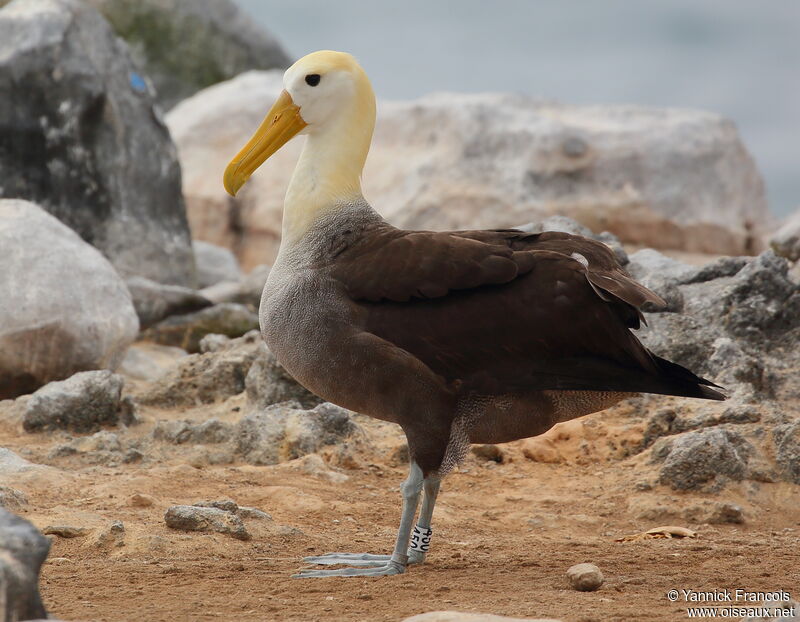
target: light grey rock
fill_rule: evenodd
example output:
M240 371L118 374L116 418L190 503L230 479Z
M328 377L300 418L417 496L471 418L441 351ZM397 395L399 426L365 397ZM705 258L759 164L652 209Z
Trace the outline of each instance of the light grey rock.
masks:
M785 340L789 333L800 329L800 287L789 278L787 261L768 250L751 260L732 277L720 278L704 283L693 283L682 287L686 312L697 317L703 317L727 333L730 337L755 344L762 350L765 343L770 346L777 341Z
M213 333L205 336L200 340L199 344L200 352L202 353L215 352L220 350L226 346L230 342L230 338L226 335L214 334Z
M261 122L271 104L283 88L281 71L248 71L228 81L211 86L176 105L165 117L178 150L183 176L183 189L187 207L187 215L195 238L236 250L237 259L244 270L273 259L276 255L279 244L283 198L282 193L271 189L271 184L285 183L299 153L298 141L291 141L270 159L273 164L278 163L279 173L275 174L273 167L263 167L251 182L265 173L270 179L263 188L269 192L268 208L263 210L265 201L258 201L259 192L253 193L246 184L236 198L228 200L219 191L219 171L224 170L230 155L238 152ZM257 201L263 226L257 229L241 193L253 194L250 201ZM229 155L222 157L220 151L229 151ZM239 102L233 102L234 92Z
M783 225L770 237L769 244L775 253L792 261L796 261L800 260L800 210L796 210L793 214L789 216Z
M695 273L695 268L665 255L651 248L646 248L638 251L629 256L630 263L627 268L628 272L637 280L644 279L656 275L668 278L679 283L690 275Z
M657 439L667 436L671 436L694 430L726 424L745 424L756 423L761 420L761 414L753 407L745 405L733 404L720 413L715 409L710 412L700 413L690 417L682 416L673 408L664 408L657 411L646 420L641 447L646 448L652 445Z
M120 439L117 435L107 431L101 431L86 439L75 439L79 449L89 455L88 463L108 466L117 466L121 464L137 463L143 460L145 455L142 450L147 447L140 439Z
M200 351L200 339L209 334L221 334L231 337L239 337L250 331L259 327L257 314L245 306L234 303L222 303L188 314L171 316L144 331L143 337L161 344L180 347L191 353L196 353Z
M364 176L365 190L393 223L410 228L491 228L531 219L530 214L562 213L597 231L608 230L624 241L656 247L742 253L753 236L748 230L747 215L755 216L751 222L765 222L768 216L763 183L732 122L710 113L690 110L644 108L635 106L569 106L517 95L497 94L466 95L442 93L407 102L382 102L374 146ZM393 164L401 151L406 165L401 172ZM403 128L411 125L416 128L413 137ZM735 170L741 175L734 180L727 176ZM481 126L479 133L465 129Z
M249 409L259 410L280 402L295 401L307 408L311 408L323 402L322 400L297 383L279 363L271 351L262 343L258 347L257 356L246 377L245 382Z
M241 280L243 276L237 260L233 253L228 249L220 246L199 240L194 240L192 244L194 251L197 270L197 282L200 289L225 281L231 281L236 282Z
M29 522L5 510L0 507L0 606L4 621L31 620L37 618L46 618L47 614L40 595L38 585L40 569L49 552L50 542Z
M765 364L765 357L759 358L745 351L740 343L728 337L719 337L713 342L709 357L704 367L712 371L715 381L725 387L733 387L744 384L749 385L759 394L766 397L774 397L776 380Z
M238 513L239 507L233 500L227 499L222 499L224 500L201 501L191 504L195 507L208 507L215 508L236 514Z
M723 301L725 306L724 325L732 335L751 340L756 343L763 343L764 338L775 339L782 335L800 328L800 287L791 281L788 275L788 265L785 259L777 256L770 250L759 255L754 261L750 262L733 277L732 287Z
M338 444L359 432L360 428L352 420L348 411L329 403L323 403L310 410L303 410L298 402L286 402L270 406L263 410L251 413L241 419L237 425L235 441L238 454L251 464L274 464L294 459L317 451L324 446Z
M592 230L573 219L562 215L555 215L546 218L538 222L530 223L513 228L532 233L540 233L546 231L553 231L562 232L585 237L594 238L594 234Z
M595 591L604 583L604 577L601 571L596 565L589 563L582 563L574 565L567 570L567 576L573 588L579 591Z
M58 429L69 430L80 433L95 431L102 426L122 424L129 425L135 422L135 409L131 401L121 397L124 380L121 376L106 370L77 373L66 380L50 383L35 392L28 403L23 418L23 428L29 432Z
M143 404L167 407L194 405L214 402L239 394L245 390L245 379L251 366L256 358L261 338L257 331L252 331L243 337L232 340L218 350L202 354L194 354L183 358L170 370L144 392L136 397Z
M738 255L750 252L763 233L757 228L769 220L763 182L733 123L711 112L631 106L571 106L520 95L441 93L406 102L380 101L376 132L363 177L364 192L393 225L413 229L500 228L538 220L563 213L596 231L608 230L625 242L646 246ZM235 250L244 269L275 257L280 236L283 194L303 141L290 142L231 200L215 180L229 159L247 140L283 87L279 75L270 72L249 72L196 94L176 107L166 118L180 153L189 218L196 236Z
M234 429L233 425L214 418L201 422L195 422L187 420L178 421L174 420L158 420L152 434L154 439L176 444L217 444L227 442L232 438Z
M229 79L246 70L255 69L285 68L292 62L277 40L230 0L88 0L99 9L121 37L126 40L136 61L153 81L159 102L166 109L199 90L217 82Z
M185 314L211 306L212 302L193 289L176 285L167 285L141 277L132 277L126 280L126 284L131 294L135 310L139 318L140 328L143 330L155 324L168 316Z
M94 546L105 549L121 547L125 545L125 530L124 523L119 520L115 520L99 529L94 533L92 538Z
M669 261L661 262L665 273L673 275L683 301L682 313L647 313L648 326L638 332L638 336L650 350L713 380L735 392L743 399L770 398L793 390L789 385L793 380L782 371L788 366L800 364L800 350L791 346L800 340L800 287L789 277L787 261L769 250L754 258L725 258L698 269L685 270ZM630 271L646 285L656 269L648 270L635 253L631 258Z
M186 351L180 348L145 342L141 342L131 345L117 371L121 374L135 379L153 382L161 378L166 372L175 367L178 361L188 355Z
M79 0L16 0L0 11L0 115L3 121L0 142L10 147L0 152L0 195L34 200L100 250L123 276L139 275L161 282L192 286L195 269L181 188L181 173L174 145L157 109L151 88L132 62L126 46L97 11Z
M202 295L216 304L231 302L242 302L242 283L238 281L223 281L200 290Z
M626 269L637 281L657 294L666 302L666 306L662 308L647 302L643 307L644 312L679 312L683 310L684 302L683 295L678 286L686 277L694 272L692 267L668 257L652 249L642 249L631 255Z
M248 305L255 309L259 308L263 290L271 268L265 264L260 264L254 268L240 281L224 281L200 290L203 295L216 303L227 302L235 302Z
M182 505L170 506L165 515L165 522L168 527L179 530L188 531L216 532L225 534L240 540L249 540L251 536L238 516L231 512L212 507L201 507Z
M724 334L722 328L715 324L716 319L704 314L664 313L647 313L647 325L642 327L636 334L646 347L658 355L688 368L697 373L706 373L712 371L706 366L715 341Z
M32 463L8 449L4 447L0 447L0 474L14 474L23 472L44 469L48 467Z
M715 279L734 276L746 265L754 259L751 257L740 257L721 257L701 267L695 268L694 271L684 274L678 279L681 284L704 283Z
M237 514L240 518L269 521L273 520L271 515L259 509L247 506L238 506Z
M105 429L90 436L78 437L68 442L55 446L48 454L48 459L55 460L61 458L74 456L88 464L112 467L141 461L145 454L139 449L143 446L139 439L127 439Z
M34 204L27 201L0 199L0 342L0 399L28 393L53 380L60 380L82 370L117 367L138 331L138 320L127 288L110 263L97 251L66 226ZM0 179L4 179L3 165L0 161Z
M794 483L800 485L800 420L791 424L787 424L777 427L773 432L776 449L776 463L781 474L786 480Z
M719 489L729 480L740 481L746 477L748 472L748 460L754 452L753 446L739 433L719 428L713 428L681 434L674 438L666 449L658 481L677 490L694 490L703 487L711 489ZM654 457L658 459L656 448L654 446Z
M79 439L88 441L87 451L98 451L119 452L122 450L123 446L118 435L112 432L106 430L102 430L85 439Z
M8 486L0 485L0 508L13 512L17 512L26 508L29 502L27 497L24 492L15 489ZM0 472L2 472L1 467Z

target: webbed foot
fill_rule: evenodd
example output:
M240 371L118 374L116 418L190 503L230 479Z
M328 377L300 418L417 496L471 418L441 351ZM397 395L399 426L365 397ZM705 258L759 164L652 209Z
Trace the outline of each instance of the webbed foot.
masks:
M308 563L335 564L351 564L358 567L349 567L338 569L323 570L307 569L300 570L293 578L343 577L364 576L387 576L405 573L405 566L399 562L391 560L390 556L358 554L335 553L328 555L305 558L305 561L316 559L325 559L325 561ZM354 556L345 560L340 556ZM382 561L375 558L387 558ZM340 561L329 561L335 558Z
M323 565L348 565L358 567L375 567L387 564L391 559L391 555L381 555L365 553L350 553L337 552L316 556L303 557L303 563ZM425 559L425 554L419 551L413 550L408 550L408 565L423 563Z

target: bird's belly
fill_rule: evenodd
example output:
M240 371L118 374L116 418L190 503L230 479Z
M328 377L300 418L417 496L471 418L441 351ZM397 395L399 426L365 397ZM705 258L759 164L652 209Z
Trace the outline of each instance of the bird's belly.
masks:
M467 417L470 443L495 443L506 442L534 436L544 433L555 424L605 409L634 394L617 392L589 391L534 391L523 394L496 396L471 396L460 404L460 415Z

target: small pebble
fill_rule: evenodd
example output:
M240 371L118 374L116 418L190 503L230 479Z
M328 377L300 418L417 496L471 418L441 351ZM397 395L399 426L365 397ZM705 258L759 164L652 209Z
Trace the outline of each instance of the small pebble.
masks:
M603 574L598 567L593 564L587 563L582 563L570 567L567 571L567 576L572 587L579 591L592 591L596 590L603 584L604 580Z
M136 507L150 507L154 505L155 501L153 497L145 494L136 493L129 497L129 505Z

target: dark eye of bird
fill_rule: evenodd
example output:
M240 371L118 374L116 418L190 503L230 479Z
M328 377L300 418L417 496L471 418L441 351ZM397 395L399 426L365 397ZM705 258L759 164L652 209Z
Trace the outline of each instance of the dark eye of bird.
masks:
M310 74L305 76L305 82L312 87L317 86L320 82L321 76L318 74Z

